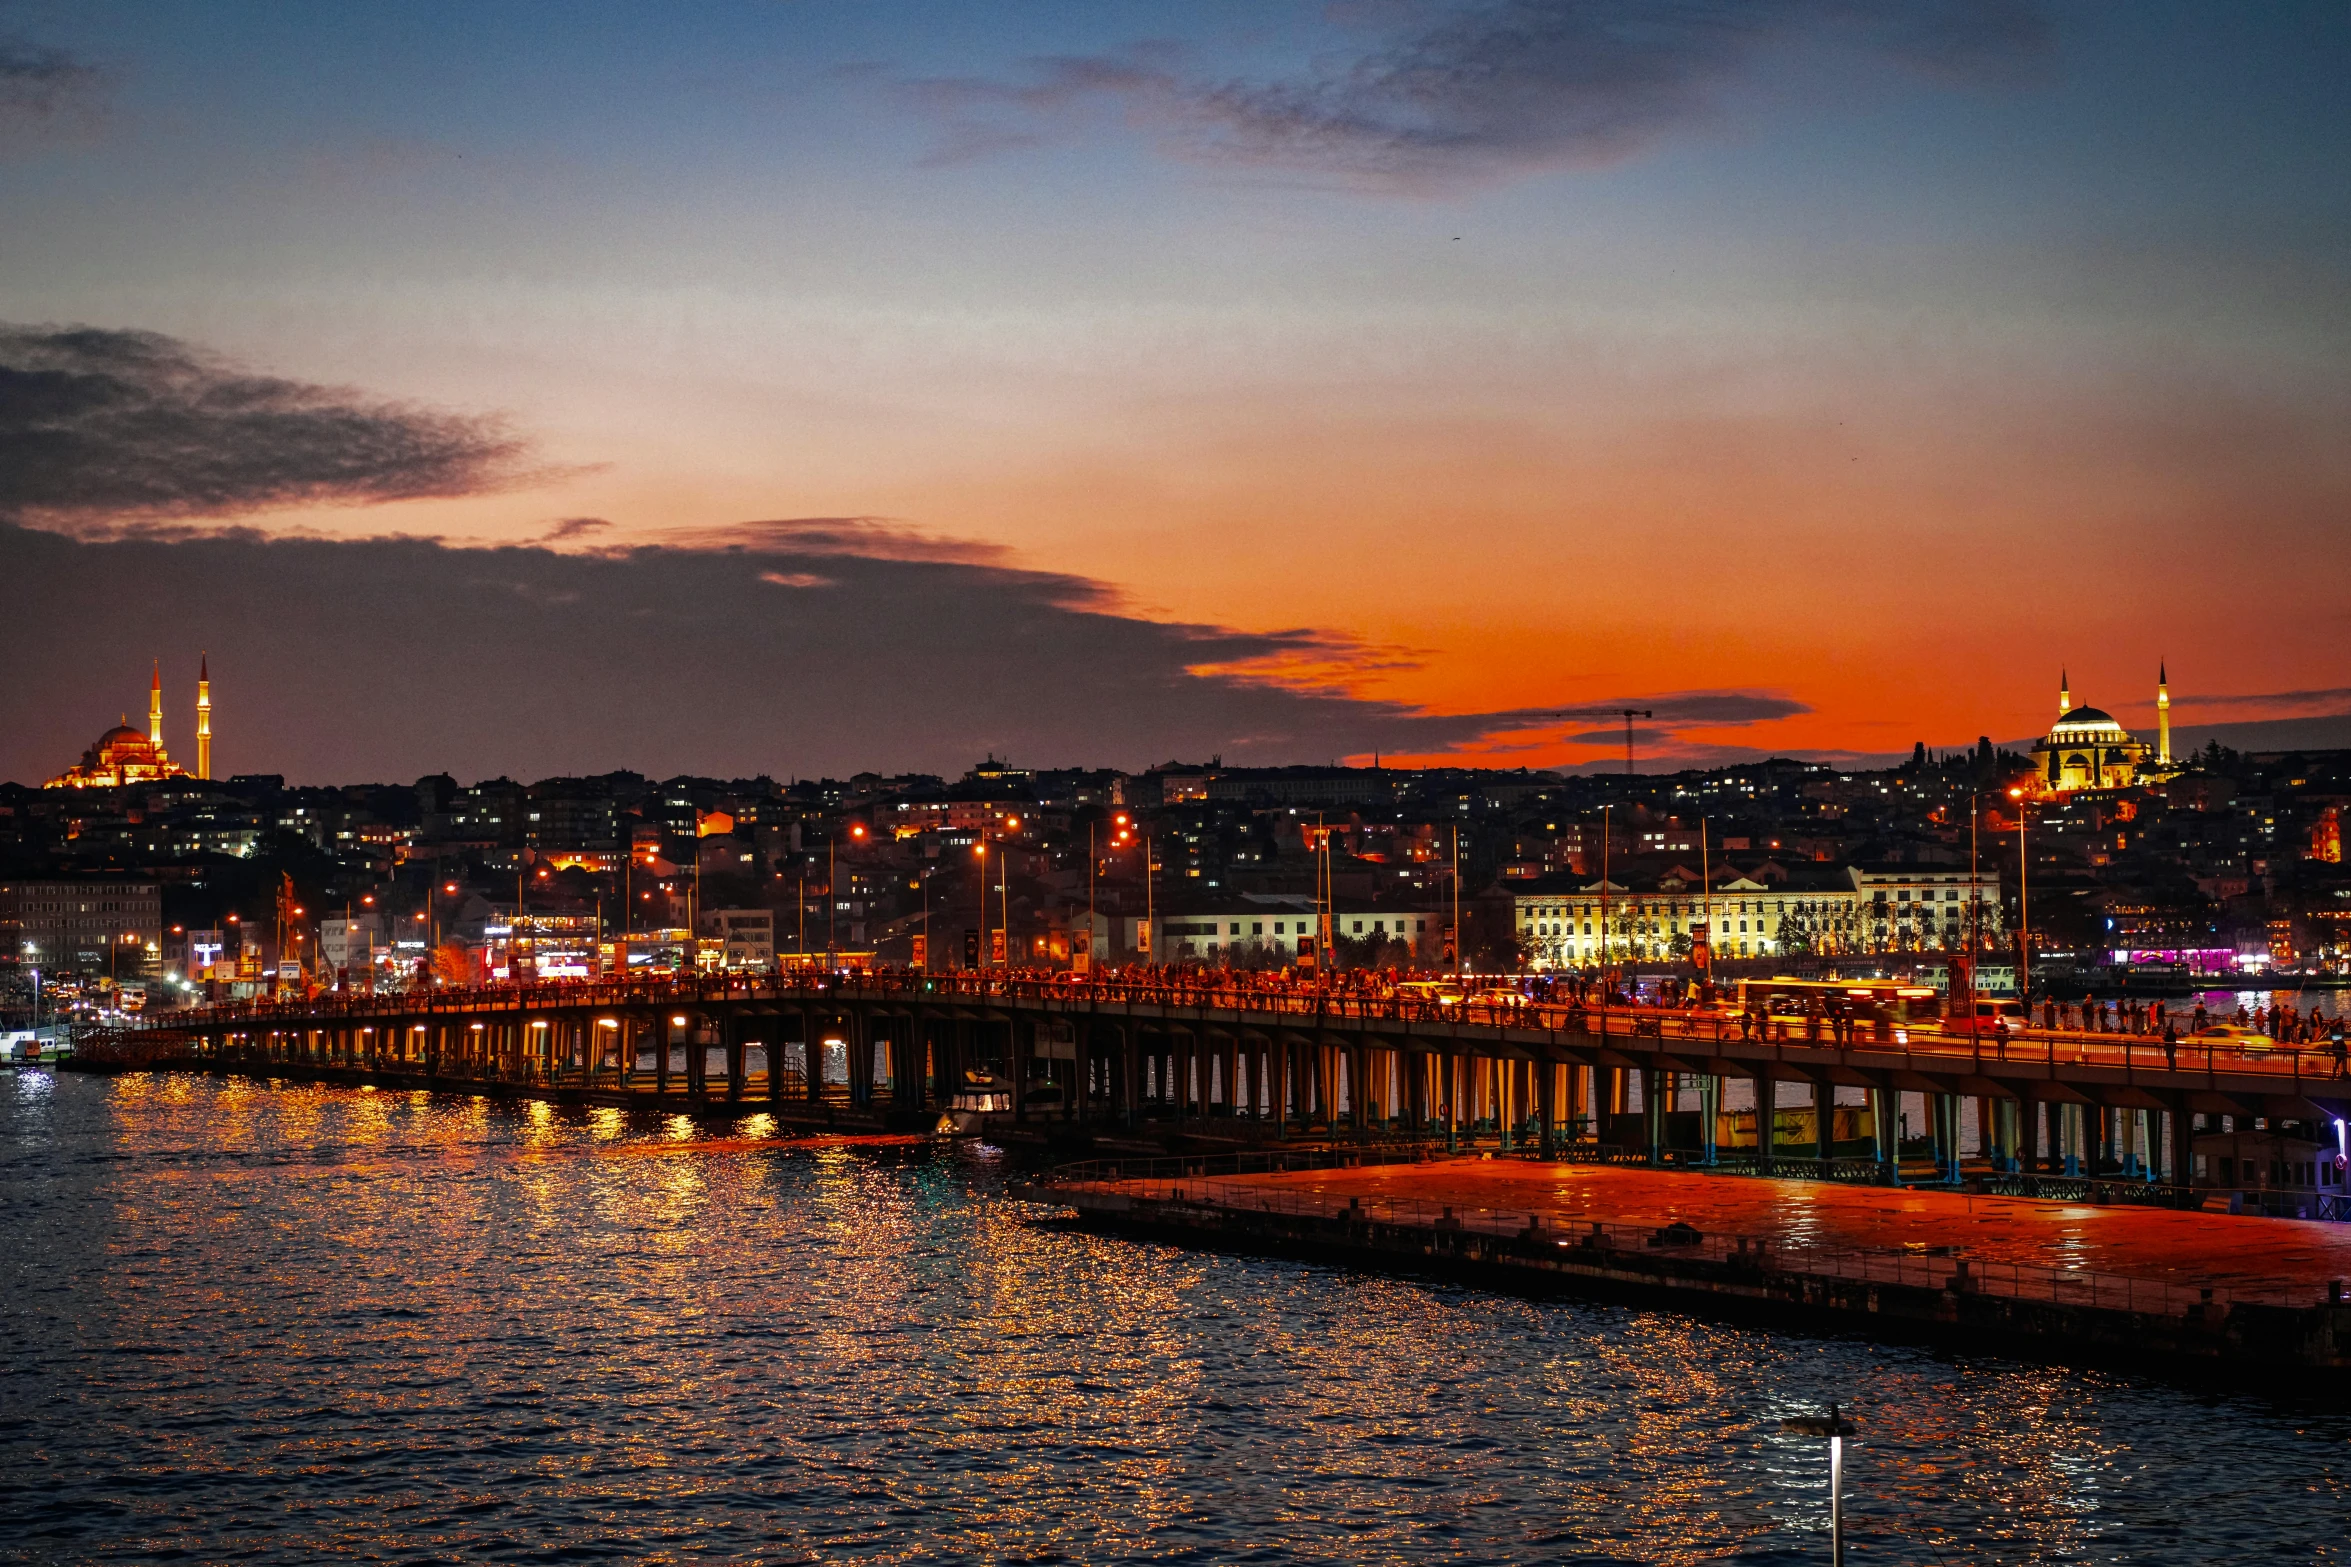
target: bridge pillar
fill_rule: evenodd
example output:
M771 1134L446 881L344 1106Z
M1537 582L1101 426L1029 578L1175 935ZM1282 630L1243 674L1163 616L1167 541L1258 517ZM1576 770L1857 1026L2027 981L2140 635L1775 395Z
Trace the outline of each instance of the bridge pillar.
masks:
M1368 1128L1370 1121L1370 1107L1368 1103L1366 1064L1369 1053L1362 1035L1352 1035L1343 1053L1346 1068L1350 1127L1358 1136Z
M824 1028L819 1021L819 1014L812 1009L803 1007L801 1013L804 1060L806 1064L804 1089L806 1102L812 1106L823 1099Z
M1643 1117L1647 1162L1654 1167L1662 1164L1665 1104L1662 1081L1664 1075L1657 1067L1642 1068Z
M1879 1169L1879 1179L1884 1185L1901 1185L1899 1161L1900 1122L1898 1113L1899 1095L1893 1091L1881 1088L1872 1088L1867 1091L1871 1117L1873 1150ZM1931 1095L1938 1105L1945 1096ZM1940 1146L1939 1131L1936 1145Z
M1537 1064L1536 1073L1537 1112L1539 1127L1538 1153L1547 1161L1558 1158L1557 1092L1560 1069L1556 1063L1545 1059Z
M1266 1039L1267 1083L1268 1104L1275 1140L1286 1140L1288 1135L1290 1100L1290 1055L1286 1036L1277 1028Z
M1770 1176L1775 1172L1777 1090L1776 1083L1767 1068L1758 1070L1753 1080L1756 1109L1756 1145L1759 1174Z
M1453 1085L1453 1050L1439 1050L1436 1054L1436 1109L1446 1122L1446 1155L1460 1146L1460 1112L1455 1105L1455 1089Z
M1826 1173L1833 1157L1834 1135L1834 1089L1831 1083L1817 1081L1812 1085L1816 1120L1816 1157L1822 1173Z
M1699 1077L1700 1158L1703 1165L1713 1168L1718 1162L1718 1120L1720 1112L1724 1080L1720 1074L1707 1073Z
M863 1007L855 1007L844 1010L843 1029L850 1103L860 1108L870 1107L873 1099L874 1077L873 1021ZM1015 1105L1019 1105L1022 1085L1016 1073L1014 1087Z

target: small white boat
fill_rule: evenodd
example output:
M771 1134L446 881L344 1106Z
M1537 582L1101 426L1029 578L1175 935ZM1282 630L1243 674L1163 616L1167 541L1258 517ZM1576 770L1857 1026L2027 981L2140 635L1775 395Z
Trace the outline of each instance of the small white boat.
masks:
M1015 1107L1012 1089L987 1071L966 1070L962 1089L951 1097L936 1129L939 1135L972 1136L981 1133L987 1115L1011 1113Z

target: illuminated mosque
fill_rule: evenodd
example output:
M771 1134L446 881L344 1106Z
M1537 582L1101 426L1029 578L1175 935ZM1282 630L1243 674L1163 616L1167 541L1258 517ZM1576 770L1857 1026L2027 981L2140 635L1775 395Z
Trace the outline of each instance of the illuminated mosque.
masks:
M162 739L162 697L159 661L151 681L148 731L144 734L125 723L106 732L85 752L81 763L47 782L47 788L87 788L112 787L190 777L189 772L171 759ZM197 703L197 765L194 778L208 780L211 776L211 711L207 658L200 662Z
M2072 705L2069 678L2061 671L2058 719L2046 736L2032 746L2041 789L2060 794L2079 790L2124 788L2172 773L2167 670L2159 665L2157 701L2158 743L2152 747L2128 733L2112 715L2094 707Z

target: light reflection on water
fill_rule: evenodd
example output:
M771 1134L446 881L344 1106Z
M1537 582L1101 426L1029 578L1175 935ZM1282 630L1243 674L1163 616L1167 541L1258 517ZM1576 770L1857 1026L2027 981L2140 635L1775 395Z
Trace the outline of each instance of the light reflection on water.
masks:
M1781 1437L1778 1420L1838 1397L1866 1429L1850 1461L1855 1562L2167 1562L2341 1559L2350 1417L2091 1375L1849 1342L1793 1338L1619 1308L1527 1301L1272 1261L1223 1257L1042 1227L1005 1201L995 1152L789 1144L762 1117L731 1127L525 1105L162 1076L107 1080L0 1077L0 1158L9 1202L0 1470L11 1490L0 1560L704 1556L775 1561L1822 1561L1826 1465L1817 1445Z

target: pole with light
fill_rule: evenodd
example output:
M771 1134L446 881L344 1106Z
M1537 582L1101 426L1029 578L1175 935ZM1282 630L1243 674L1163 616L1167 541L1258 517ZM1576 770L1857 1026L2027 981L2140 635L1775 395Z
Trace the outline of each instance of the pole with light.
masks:
M1453 941L1457 978L1466 972L1464 933L1461 926L1460 899L1460 861L1458 822L1451 825L1452 873L1452 911Z
M2019 848L2018 970L2017 982L2020 1005L2028 1022L2030 1015L2030 955L2029 920L2027 900L2029 868L2026 831L2026 809L2023 789L2013 786L2008 792L2017 805Z
M1799 1417L1783 1420L1782 1429L1789 1434L1824 1438L1829 1442L1830 1489L1831 1567L1844 1567L1843 1518L1841 1491L1842 1447L1844 1439L1857 1434L1857 1428L1840 1414L1836 1403L1832 1402L1825 1416Z
M1606 1004L1608 993L1609 930L1608 915L1609 865L1612 806L1603 804L1602 873L1599 890L1599 907L1600 923L1598 951L1602 989L1602 1004Z
M1009 914L1009 864L1006 846L1000 842L998 852L998 870L1000 899L999 924L1006 951L1004 966L1008 972L1011 967L1012 949L1010 939ZM1005 823L1008 832L1017 831L1021 824L1019 816L1008 816Z
M980 922L977 940L971 948L976 966L984 969L988 964L989 929L986 906L988 846L985 817L983 813L976 850L979 860L979 873L977 889L979 918Z

